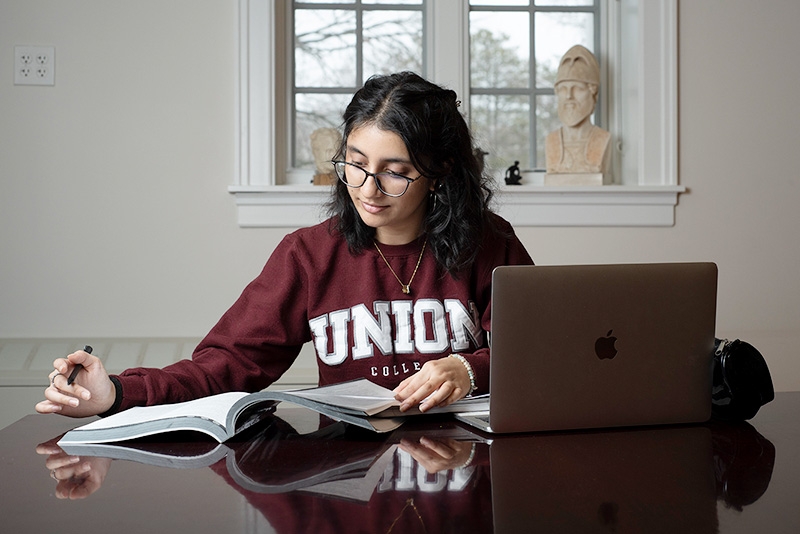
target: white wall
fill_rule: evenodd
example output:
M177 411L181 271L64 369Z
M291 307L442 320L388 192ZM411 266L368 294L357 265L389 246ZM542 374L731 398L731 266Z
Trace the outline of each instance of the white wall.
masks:
M235 160L237 53L237 0L69 0L2 0L0 7L0 209L0 294L0 337L51 336L194 336L206 331L258 271L283 231L243 231L236 226L233 199L225 190L233 180ZM52 87L13 87L13 45L42 44L56 47L56 85Z
M285 230L237 228L233 199L225 190L235 177L237 0L0 0L0 337L149 337L202 336L257 272ZM778 390L800 390L800 367L793 349L800 340L800 284L795 270L800 261L797 127L800 121L794 82L800 78L800 36L793 26L800 17L800 1L703 0L680 3L680 181L691 190L680 199L673 228L519 228L519 233L538 263L699 260L715 260L720 266L718 333L748 339L765 352ZM13 86L13 45L51 45L56 47L56 85L52 87Z

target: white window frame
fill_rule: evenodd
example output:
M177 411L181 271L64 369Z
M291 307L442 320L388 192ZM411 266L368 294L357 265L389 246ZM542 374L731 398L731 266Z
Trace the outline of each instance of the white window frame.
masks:
M673 226L679 194L687 190L678 181L677 158L677 0L607 0L605 42L612 65L619 61L622 44L608 41L608 35L620 35L619 16L627 16L637 35L635 75L629 78L634 87L621 87L609 79L609 93L616 93L606 107L611 131L618 120L633 119L637 127L636 154L622 166L630 169L616 185L559 187L534 185L499 186L494 209L516 226ZM235 197L238 213L238 224L243 227L300 227L315 224L324 218L321 208L331 191L325 186L283 184L286 170L278 170L279 153L286 148L286 121L277 102L285 93L285 59L277 52L278 32L287 31L283 22L287 2L280 0L239 0L239 46L238 155L235 183L228 188ZM437 0L428 3L427 16L433 46L427 46L429 78L465 95L469 86L468 59L469 41L467 0ZM463 44L459 47L436 47L436 41ZM445 48L457 50L458 58L437 52ZM614 101L623 103L627 107L614 106ZM453 18L454 11L462 16Z

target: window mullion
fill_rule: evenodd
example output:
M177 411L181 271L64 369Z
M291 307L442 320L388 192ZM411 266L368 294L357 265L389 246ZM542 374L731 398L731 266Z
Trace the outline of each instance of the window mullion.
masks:
M539 85L536 81L536 8L533 5L528 12L528 22L530 29L530 34L528 38L528 61L530 72L528 76L528 101L530 120L528 128L531 141L528 145L528 159L534 168L541 168L542 164L538 160L536 152L536 143L539 127L537 119L539 102L536 97L539 90Z
M356 48L355 52L356 56L356 86L359 87L363 84L364 80L363 63L363 46L364 42L363 35L363 20L364 12L360 1L358 1L356 7Z
M455 91L462 102L463 114L469 115L469 55L468 0L428 0L426 8L429 22L427 39L429 72L428 76L431 81L445 86Z

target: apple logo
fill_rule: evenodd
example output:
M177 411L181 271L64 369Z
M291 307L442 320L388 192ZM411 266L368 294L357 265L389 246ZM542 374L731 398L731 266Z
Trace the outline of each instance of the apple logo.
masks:
M612 335L613 329L608 331L605 337L598 338L595 343L595 351L598 358L603 359L613 359L617 354L617 349L615 345L617 338Z

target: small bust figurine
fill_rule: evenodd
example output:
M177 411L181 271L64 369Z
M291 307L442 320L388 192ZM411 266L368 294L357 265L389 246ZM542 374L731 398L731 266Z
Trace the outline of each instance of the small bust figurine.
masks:
M521 185L521 175L519 167L519 161L515 161L514 164L507 169L505 175L505 183L508 185Z
M545 142L546 170L548 174L606 173L608 159L607 155L610 136L609 132L592 124L590 118L596 104L600 81L600 74L598 62L592 53L580 44L569 49L562 58L557 73L555 87L558 105L558 114L563 126L548 135Z
M316 170L314 181L314 185L324 185L332 183L336 181L336 179L331 160L334 156L341 142L341 135L337 129L333 128L319 128L311 133L310 138L312 153L314 158Z

